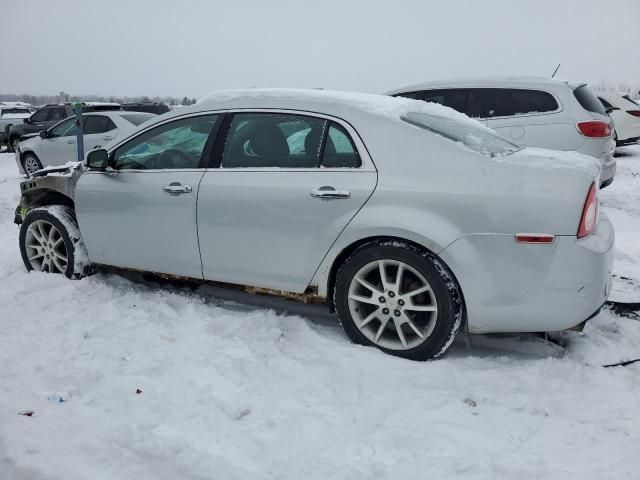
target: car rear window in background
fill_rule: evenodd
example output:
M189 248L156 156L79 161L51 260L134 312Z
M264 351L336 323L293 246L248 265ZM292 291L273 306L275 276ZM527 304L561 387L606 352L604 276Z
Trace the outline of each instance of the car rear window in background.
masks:
M121 117L129 122L134 125L137 126L156 116L148 113L129 113L121 115Z
M457 143L461 143L466 147L478 153L491 157L509 155L523 148L508 141L489 130L479 127L475 127L469 123L460 121L452 118L420 113L409 113L402 117L402 120L453 141Z
M539 113L552 112L558 110L559 106L555 98L550 93L538 90L518 89L504 89L485 88L477 90L485 106L489 118L494 117L513 116Z
M30 112L28 109L14 108L3 108L1 112L3 117L5 116L9 116L13 114L30 114Z
M602 103L598 99L591 91L588 87L583 85L579 87L574 90L574 95L580 104L585 110L603 115L606 115L606 111Z

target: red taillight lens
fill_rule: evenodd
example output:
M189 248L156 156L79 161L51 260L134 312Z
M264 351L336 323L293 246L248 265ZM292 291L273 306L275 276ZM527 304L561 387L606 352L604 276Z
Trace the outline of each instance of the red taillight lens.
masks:
M578 129L581 134L587 137L596 138L607 137L611 135L611 128L609 123L602 121L586 121L582 122L578 122L576 125Z
M631 111L627 111L627 113L632 115L636 117L640 117L640 110L629 110Z
M595 183L592 183L585 202L582 213L577 234L578 239L584 237L592 233L596 228L598 220L598 205L597 192Z

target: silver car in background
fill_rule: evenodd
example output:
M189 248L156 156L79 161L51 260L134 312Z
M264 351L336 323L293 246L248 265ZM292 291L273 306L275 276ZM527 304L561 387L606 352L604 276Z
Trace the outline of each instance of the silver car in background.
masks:
M617 162L614 157L615 143L611 121L604 107L586 84L536 77L501 77L434 81L410 85L388 92L388 94L438 103L455 109L483 123L505 137L520 145L546 148L562 151L574 151L597 158L602 162L601 189L613 182Z
M15 153L16 162L20 173L30 176L44 167L62 165L68 162L77 160L76 145L76 117L69 117L48 129L32 135L17 146ZM83 114L83 134L84 152L115 142L126 137L141 124L155 117L155 114L137 112L121 111L98 111Z
M85 172L78 167L52 177L43 176L21 183L22 196L15 222L21 223L20 250L27 269L83 277L94 263L243 286L249 291L323 303L335 310L350 339L408 359L424 360L442 355L462 326L470 333L555 331L577 326L597 313L608 296L614 233L607 216L598 213L600 162L587 156L518 147L470 118L440 105L383 96L311 90L251 90L216 93L193 106L158 117L112 147L88 152Z

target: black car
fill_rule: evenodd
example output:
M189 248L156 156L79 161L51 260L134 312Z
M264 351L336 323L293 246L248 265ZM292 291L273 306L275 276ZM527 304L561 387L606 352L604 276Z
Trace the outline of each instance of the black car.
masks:
M49 128L68 117L74 115L73 103L60 103L58 104L49 104L45 105L40 108L28 118L23 120L24 123L12 124L5 133L5 137L8 141L9 150L14 151L18 143L23 140L25 135L33 134ZM114 110L122 110L121 105L114 103L85 102L82 107L83 112Z

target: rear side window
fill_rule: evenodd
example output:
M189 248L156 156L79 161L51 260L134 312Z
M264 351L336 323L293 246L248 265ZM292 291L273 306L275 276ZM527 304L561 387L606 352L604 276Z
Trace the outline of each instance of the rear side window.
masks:
M438 135L454 142L463 144L466 147L478 153L491 157L508 155L523 148L510 142L495 133L491 130L452 118L433 115L429 115L422 113L409 113L401 118L406 122Z
M329 128L325 141L323 153L322 166L326 168L358 168L361 164L361 159L355 146L347 131L339 124L331 122Z
M580 104L585 110L603 115L606 115L606 111L603 105L587 86L580 86L574 90L574 95Z
M83 134L98 134L107 132L117 128L113 121L109 117L100 115L90 115L86 117L84 124Z
M27 109L13 108L6 108L2 110L2 116L7 116L13 114L30 114L30 113Z
M300 115L272 113L241 113L234 115L226 143L221 166L225 168L318 168L320 161L321 144L328 121L319 118Z
M538 90L518 89L501 89L486 88L478 90L486 109L489 118L532 114L550 112L558 110L559 106L555 98L550 93Z

